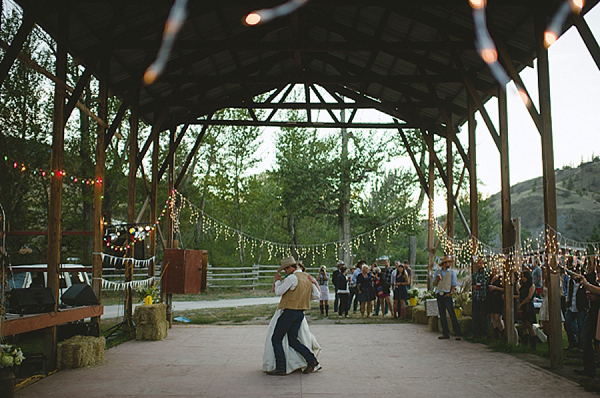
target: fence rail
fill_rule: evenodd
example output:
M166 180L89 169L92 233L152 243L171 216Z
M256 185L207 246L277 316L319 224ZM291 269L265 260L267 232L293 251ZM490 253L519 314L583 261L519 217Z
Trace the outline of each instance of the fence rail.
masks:
M253 288L267 287L272 285L274 275L279 266L275 265L262 265L256 264L251 266L241 267L214 267L208 264L207 285L208 288ZM413 280L413 284L421 285L426 283L427 275L427 265L412 265ZM103 268L103 278L113 282L123 282L125 279L124 269L110 268ZM134 268L134 280L142 280L148 278L148 268ZM318 273L320 267L308 267L305 271L314 276ZM160 275L160 266L155 267L155 275ZM333 271L333 267L328 272Z

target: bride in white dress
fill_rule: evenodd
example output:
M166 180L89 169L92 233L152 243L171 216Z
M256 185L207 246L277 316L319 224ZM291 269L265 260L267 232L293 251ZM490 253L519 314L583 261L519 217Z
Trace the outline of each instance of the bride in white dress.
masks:
M277 322L283 311L282 309L277 309L274 314L270 322L266 335L262 369L266 372L275 370L276 366L275 356L273 346L271 339ZM305 359L295 350L289 346L287 334L282 342L286 360L286 373L289 374L299 369L305 369L308 365ZM298 340L312 352L318 358L321 351L322 350L314 335L310 332L306 318L304 318L298 332ZM309 275L311 282L313 282L313 288L311 300L318 300L320 296L320 290L315 279Z

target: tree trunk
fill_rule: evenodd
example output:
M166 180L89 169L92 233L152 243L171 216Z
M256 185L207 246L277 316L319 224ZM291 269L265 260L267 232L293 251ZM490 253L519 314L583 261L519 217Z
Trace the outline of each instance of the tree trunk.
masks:
M81 176L87 176L94 175L94 170L93 157L91 151L90 128L89 117L84 113L80 111L80 127L81 131L80 152L80 156L82 160L81 171ZM93 200L83 200L81 219L83 230L89 230L93 229ZM92 264L93 241L93 237L83 237L82 250L82 257L81 259L83 264ZM84 91L84 104L88 110L91 106L91 97L92 95L89 83ZM92 198L92 188L86 184L81 184L83 198Z
M409 264L416 265L417 243L417 238L413 235L409 235L409 247L408 258ZM424 202L425 196L425 192L423 187L421 187L417 203L415 207L415 211L418 215L420 212ZM421 170L424 170L425 164L426 148L422 145L421 156L419 166Z

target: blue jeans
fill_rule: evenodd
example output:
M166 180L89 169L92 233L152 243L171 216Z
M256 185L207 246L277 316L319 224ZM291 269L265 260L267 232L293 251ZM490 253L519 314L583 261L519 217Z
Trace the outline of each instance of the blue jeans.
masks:
M446 313L446 309L450 315L450 318L452 322L454 331L456 337L461 335L460 323L459 325L454 309L453 300L451 296L443 296L437 295L437 300L439 315L442 327L442 331L443 335L449 336L449 328Z
M353 298L354 299L353 310L355 313L357 310L358 301L356 297L358 294L358 289L355 285L355 287L351 287L349 288L350 292L350 294L348 306L348 310L350 310L350 308L353 302Z
M376 317L379 313L380 305L380 301L378 297L376 297L376 305L374 314L375 314ZM384 306L384 310L383 314L386 315L387 315L388 310L388 306L387 301L384 301L385 305Z
M474 299L472 302L472 332L474 337L477 336L487 337L488 331L488 325L489 323L487 315L486 304L486 300L478 300Z
M286 362L285 355L282 343L284 337L287 333L289 346L293 348L304 357L308 364L316 362L316 358L312 352L298 340L298 332L304 317L304 312L301 310L284 309L276 324L271 340L273 345L276 362L276 370L281 371L286 371Z
M574 312L567 310L565 318L565 329L567 333L569 344L570 346L575 347L579 346L581 342L581 336L583 329L583 324L585 317L584 311Z

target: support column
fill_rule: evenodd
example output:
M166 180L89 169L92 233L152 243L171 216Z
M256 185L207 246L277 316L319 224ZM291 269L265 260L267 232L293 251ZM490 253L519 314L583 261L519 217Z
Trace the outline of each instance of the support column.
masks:
M170 130L169 153L169 158L167 159L168 165L168 195L171 195L174 190L175 156L175 134L176 128L174 125ZM166 232L166 246L169 248L174 248L174 225L171 216L171 206L169 206L167 216L166 225L167 223ZM166 316L170 327L172 326L172 294L168 292L166 296L167 312Z
M56 83L54 97L53 124L53 132L51 162L51 181L48 220L47 286L52 290L54 297L58 300L59 280L61 237L62 194L64 153L64 131L65 125L64 121L65 91ZM68 15L63 8L59 13L61 21L61 27L57 44L56 67L56 77L62 81L66 82L67 58L67 47ZM44 371L48 372L57 368L57 327L53 326L44 330ZM54 311L58 311L58 301L54 305Z
M128 200L127 215L128 223L132 224L136 223L135 207L136 199L137 166L138 144L139 122L139 113L138 109L139 103L139 99L136 94L131 110L130 123L130 131L129 164L128 187ZM133 308L131 287L126 287L125 312L126 316L125 323L125 328L130 334L133 333L132 323L132 318ZM133 261L126 264L125 282L133 281ZM135 258L135 247L133 242L129 242L130 246L127 253L130 258ZM139 245L144 245L146 242L140 242Z
M516 344L517 338L513 325L514 325L513 288L512 280L510 276L513 271L511 266L513 253L510 249L514 244L514 230L511 217L510 176L508 134L508 124L507 105L506 86L498 86L498 109L499 113L500 159L501 185L502 242L504 258L504 316L508 343Z
M445 253L453 256L454 252L453 243L454 245L454 207L453 184L453 142L455 133L450 124L447 127L446 147L447 153L446 165L447 185L447 234L452 245L449 252ZM445 247L445 251L449 250Z
M429 202L428 221L428 261L427 284L428 290L432 288L432 271L434 263L435 253L435 246L434 241L435 237L434 224L435 220L434 209L434 198L435 190L434 186L435 178L435 165L432 153L429 153L428 178Z
M473 102L470 96L467 96L468 108L468 123L469 145L468 154L470 175L469 173L470 199L470 218L471 234L474 239L472 241L472 253L476 253L479 236L478 211L478 195L477 180L476 157L476 123L474 115L475 109Z
M544 203L544 210L546 230L545 252L546 256L545 273L545 283L548 290L549 317L550 321L549 345L550 367L554 369L562 369L563 361L562 336L559 275L556 262L558 249L556 235L557 226L556 193L553 148L553 138L551 114L549 66L548 52L543 43L543 32L548 20L544 17L539 17L536 21L537 61L540 113L542 124L541 140L542 146Z
M93 202L94 204L93 250L92 263L92 288L99 302L101 303L102 297L102 258L100 254L103 249L104 221L102 205L104 192L105 166L106 157L105 144L105 127L99 123L97 128L96 151L96 161L94 177L95 177ZM106 77L108 70L103 70L106 74L102 76L100 80L98 102L98 117L105 121L107 120L107 115L108 89ZM91 321L100 324L100 317L94 317Z

